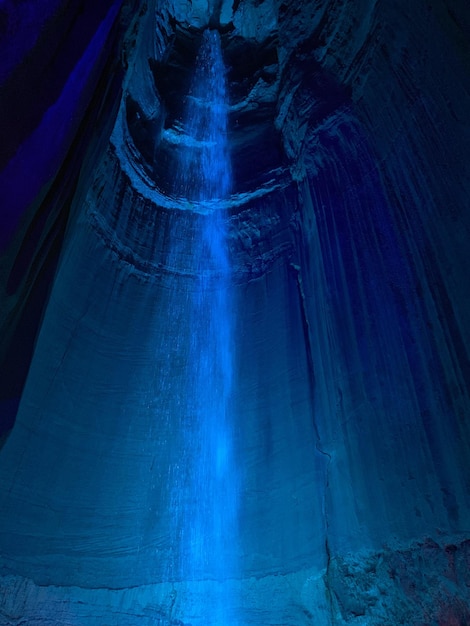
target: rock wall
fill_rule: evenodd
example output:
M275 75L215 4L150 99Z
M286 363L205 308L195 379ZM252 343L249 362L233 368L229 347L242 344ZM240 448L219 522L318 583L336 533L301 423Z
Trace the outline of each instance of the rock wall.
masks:
M0 452L1 624L205 624L216 594L228 597L242 624L464 624L468 623L469 435L469 284L466 271L468 225L468 123L469 78L468 13L463 2L309 2L285 4L268 1L125 4L119 16L127 31L112 54L114 5L77 38L86 43L95 24L96 53L110 54L108 64L101 60L89 93L96 129L80 108L83 149L58 151L41 181L53 190L47 195L31 184L23 208L33 201L3 258L4 309L5 431L10 427L21 392L16 422ZM199 272L192 241L207 217L194 205L172 195L170 182L181 136L181 116L203 27L220 27L231 97L229 137L235 188L226 208L236 307L235 449L242 477L240 537L232 549L240 566L236 581L169 579L167 565L174 555L175 518L168 489L179 462L181 431L179 408L186 384L187 345L192 331L186 306ZM37 35L25 17L21 27L30 35L31 56L14 71L32 76L34 55L45 64L44 44L71 11L51 6ZM11 134L11 162L29 145ZM64 103L69 82L54 73ZM18 49L10 57L12 68L28 52ZM117 80L113 73L119 62L126 71ZM26 385L22 388L34 342L34 351ZM27 157L34 163L38 153L30 146ZM13 77L3 92L15 94Z

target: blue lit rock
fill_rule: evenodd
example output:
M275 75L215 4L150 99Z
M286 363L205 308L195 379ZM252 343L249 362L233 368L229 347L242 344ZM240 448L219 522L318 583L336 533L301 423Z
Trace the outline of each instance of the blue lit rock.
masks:
M464 37L465 3L322 3L282 4L267 2L167 4L122 10L123 21L133 19L121 46L126 67L121 102L101 100L104 112L82 155L83 168L68 220L58 190L29 209L33 216L51 205L68 226L54 278L58 252L51 249L47 277L34 300L35 314L24 303L31 284L37 286L34 264L54 227L47 220L38 239L30 238L25 226L5 255L3 286L18 250L28 251L16 284L10 279L3 344L16 346L11 324L25 329L48 299L38 336L26 340L34 354L14 427L0 451L1 624L193 624L217 624L218 599L225 598L235 624L462 625L468 623L469 433L469 381L468 168L469 49ZM196 240L207 219L192 200L172 198L172 180L183 136L181 121L203 26L220 21L230 94L229 133L234 179L233 196L224 204L232 272L236 358L231 409L236 417L233 444L240 484L239 530L222 557L238 565L221 581L210 566L197 581L168 574L184 521L172 495L179 470L193 467L199 451L182 447L181 406L185 398L193 326L188 307L202 270ZM16 400L23 381L25 364L13 375ZM109 67L103 68L98 92L110 83Z

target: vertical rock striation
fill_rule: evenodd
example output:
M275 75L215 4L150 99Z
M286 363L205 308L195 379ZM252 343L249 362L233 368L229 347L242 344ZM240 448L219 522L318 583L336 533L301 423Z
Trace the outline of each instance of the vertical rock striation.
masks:
M107 13L90 12L74 21L72 10L51 4L37 36L25 17L22 28L31 36L9 53L4 94L9 110L21 76L32 77L34 53L45 64L45 43L69 17L77 36L89 73L75 80L70 56L49 73L57 79L43 95L71 112L73 88L83 97L74 110L84 132L55 153L38 185L29 185L22 207L32 202L2 262L5 383L1 387L7 432L21 395L15 424L0 451L0 624L188 624L217 623L217 606L200 607L201 598L225 597L239 624L463 625L469 621L469 360L468 199L469 19L463 0L353 2L349 0L190 3L169 1L122 6L119 17L127 29L117 52L117 4L108 3ZM230 99L228 134L233 177L232 195L221 201L231 266L230 297L234 309L233 452L239 474L239 536L230 554L240 565L231 583L212 571L192 578L170 571L175 558L175 478L195 464L182 456L181 414L187 395L193 324L188 309L201 279L201 260L194 243L208 225L208 214L190 194L175 193L175 167L188 140L182 118L203 30L210 25L220 31ZM22 149L31 163L38 161L34 141L47 119L45 98L21 108L29 123L8 132L4 180ZM13 356L19 333L24 337L16 364ZM116 78L118 58L126 71ZM13 199L4 209L13 215Z

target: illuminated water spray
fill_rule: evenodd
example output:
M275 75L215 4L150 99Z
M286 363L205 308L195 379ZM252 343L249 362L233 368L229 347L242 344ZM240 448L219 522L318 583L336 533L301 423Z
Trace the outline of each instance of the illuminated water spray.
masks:
M228 597L229 581L237 578L237 561L238 535L237 522L239 475L235 460L234 439L234 425L230 409L232 396L234 347L233 343L234 313L230 259L228 251L227 216L222 202L230 193L231 173L227 142L227 98L225 72L218 32L208 30L204 34L188 99L174 192L197 213L194 240L191 244L192 264L196 261L195 281L189 295L188 308L191 324L187 364L187 387L182 409L183 420L182 469L185 475L175 480L172 502L178 514L178 557L176 565L180 579L186 581L214 581L204 601L208 605L190 609L203 617L206 626L232 626L237 623L229 608L233 599Z

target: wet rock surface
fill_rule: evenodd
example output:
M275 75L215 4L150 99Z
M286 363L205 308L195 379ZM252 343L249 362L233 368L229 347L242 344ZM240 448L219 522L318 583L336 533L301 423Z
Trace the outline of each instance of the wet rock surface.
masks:
M337 623L366 624L373 620L374 624L388 625L399 624L422 625L467 624L470 617L468 599L470 584L468 566L470 546L468 540L458 544L441 544L429 539L396 552L388 549L376 554L347 556L332 559L328 572L328 580L337 614Z
M117 4L103 13L88 6L82 16L63 5L37 37L26 23L31 49L4 84L6 109L11 115L23 78L26 85L18 115L27 121L6 134L5 163L26 153L33 170L38 153L24 142L67 88L67 72L88 49L93 69L72 113L60 118L62 136L72 138L51 154L49 171L37 170L31 198L16 193L8 168L2 172L23 222L2 259L2 399L4 444L0 451L1 624L200 624L199 604L219 582L166 580L165 565L171 555L168 478L179 454L172 417L178 413L185 384L183 344L193 333L184 306L195 290L201 265L192 241L206 219L203 206L175 195L171 181L185 133L181 124L203 28L219 26L230 94L229 127L234 189L224 205L237 311L236 411L239 418L235 444L243 469L242 541L236 549L241 565L237 596L241 624L323 624L461 626L469 623L469 382L470 285L467 274L470 215L468 211L469 93L468 11L465 2L360 2L331 0L304 2L180 2L123 4L117 21ZM82 42L56 75L44 42L70 18L70 30ZM40 88L37 100L27 97L45 66L55 89ZM174 234L182 244L176 256L168 251ZM57 35L57 46L65 53L71 45Z

